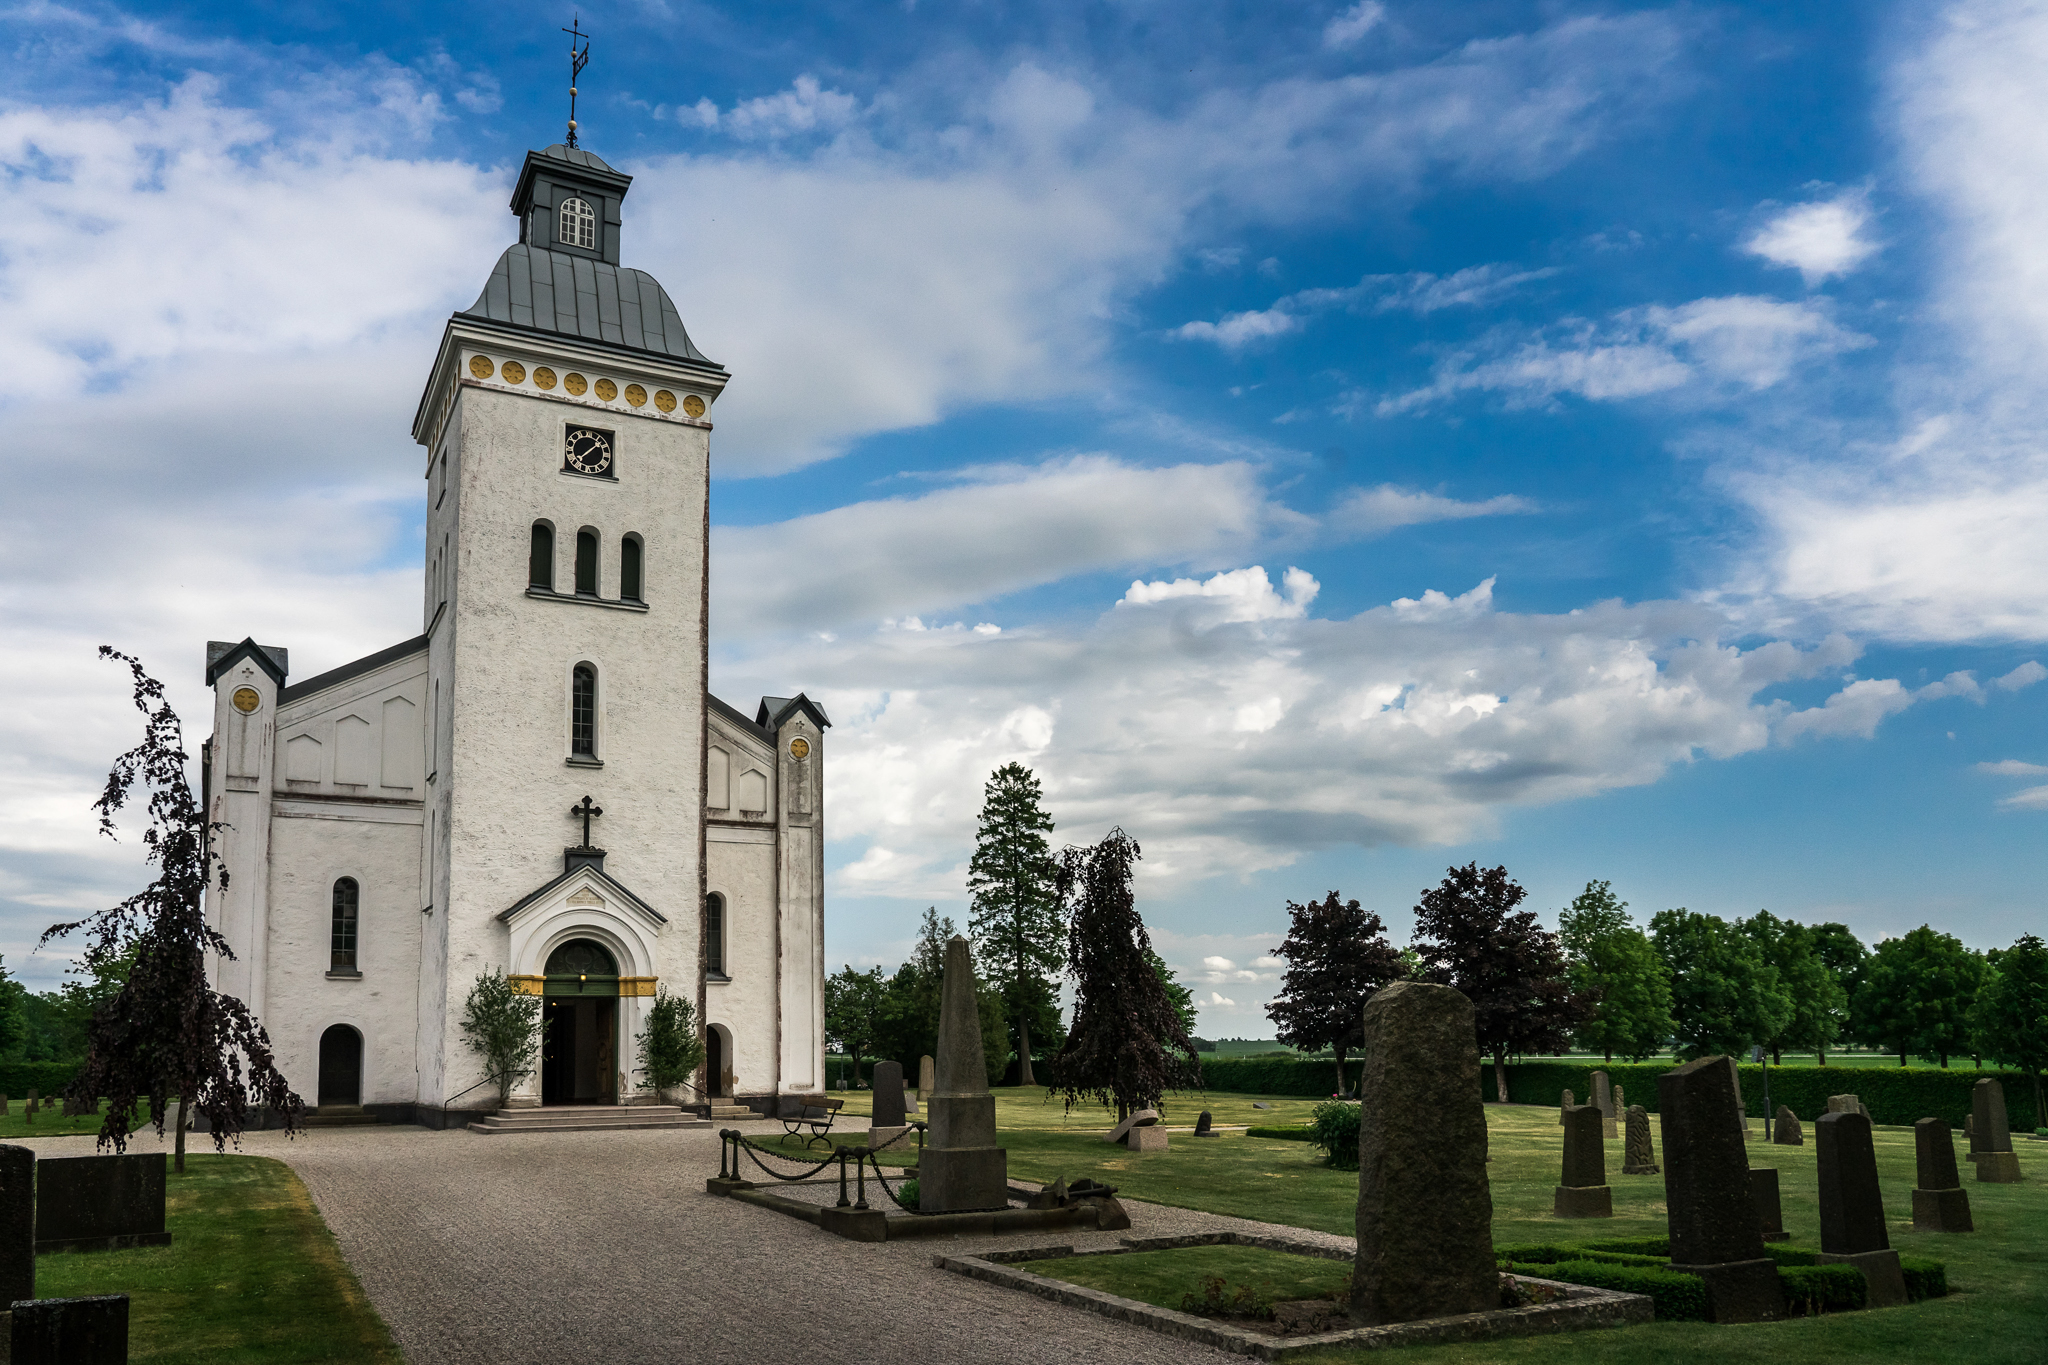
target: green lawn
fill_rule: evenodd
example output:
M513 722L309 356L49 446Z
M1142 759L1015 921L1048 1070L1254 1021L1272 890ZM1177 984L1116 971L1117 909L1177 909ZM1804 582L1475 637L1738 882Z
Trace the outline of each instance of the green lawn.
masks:
M1189 1292L1201 1297L1200 1280L1211 1275L1223 1278L1230 1292L1246 1285L1269 1303L1334 1296L1349 1288L1350 1262L1307 1257L1253 1247L1207 1246L1155 1252L1139 1252L1110 1256L1086 1255L1020 1263L1023 1268L1045 1276L1178 1310Z
M1679 1362L1926 1362L1930 1365L2040 1365L2048 1351L2048 1143L2017 1142L2028 1180L2020 1185L1978 1184L1964 1171L1978 1233L1952 1236L1915 1232L1909 1220L1915 1161L1912 1129L1880 1126L1875 1139L1894 1248L1946 1262L1951 1296L1904 1308L1743 1327L1670 1323L1572 1337L1572 1365L1611 1362L1675 1365ZM1356 1175L1325 1169L1309 1145L1229 1134L1202 1140L1176 1133L1169 1152L1138 1156L1074 1128L1062 1131L1059 1106L1038 1103L1043 1091L998 1091L998 1119L1012 1175L1031 1180L1093 1176L1138 1199L1349 1235L1353 1230ZM1568 1223L1549 1213L1562 1152L1554 1108L1488 1105L1496 1244L1583 1237L1660 1236L1666 1232L1662 1177L1624 1177L1620 1140L1607 1144L1616 1218ZM1819 1249L1814 1145L1799 1147L1751 1143L1750 1162L1777 1167L1791 1246ZM1555 1361L1561 1357L1555 1338L1410 1349L1401 1358L1413 1362ZM1249 1112L1252 1097L1211 1095L1203 1101L1221 1120ZM1271 1113L1282 1123L1304 1117L1314 1102L1282 1100ZM1182 1102L1169 1118L1191 1118L1195 1104ZM1325 1361L1364 1358L1337 1354L1317 1357Z
M131 1361L283 1364L332 1361L399 1364L403 1360L296 1176L283 1163L267 1158L188 1153L186 1174L170 1173L166 1215L173 1245L124 1251L43 1255L37 1259L37 1294L46 1298L127 1292L131 1297L130 1357Z
M21 1097L11 1097L6 1114L0 1116L0 1139L44 1137L97 1133L105 1120L97 1109L93 1114L66 1117L62 1112L62 1099L52 1099L31 1119L26 1112L27 1100ZM143 1123L147 1122L145 1100ZM166 1132L171 1131L167 1121Z

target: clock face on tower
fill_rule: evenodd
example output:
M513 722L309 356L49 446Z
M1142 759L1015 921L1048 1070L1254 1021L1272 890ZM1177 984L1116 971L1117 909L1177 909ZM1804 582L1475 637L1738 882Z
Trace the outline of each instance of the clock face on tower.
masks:
M573 425L566 428L564 472L598 476L612 475L615 435L612 431L590 427Z

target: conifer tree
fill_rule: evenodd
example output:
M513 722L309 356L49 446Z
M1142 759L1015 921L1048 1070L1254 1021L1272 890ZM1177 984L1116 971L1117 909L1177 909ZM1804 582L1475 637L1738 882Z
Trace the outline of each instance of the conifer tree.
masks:
M1075 985L1074 1017L1066 1042L1050 1064L1052 1092L1063 1095L1068 1107L1087 1098L1115 1108L1119 1121L1135 1110L1155 1106L1163 1093L1200 1084L1200 1066L1194 1044L1151 962L1151 939L1133 903L1132 865L1140 856L1139 846L1120 829L1115 829L1094 847L1069 847L1060 854L1057 889L1062 907L1072 906L1068 924L1068 968Z
M1338 1094L1347 1093L1345 1069L1347 1053L1362 1045L1362 1011L1367 1000L1384 986L1408 977L1407 961L1387 939L1382 919L1355 900L1342 901L1334 889L1320 902L1286 903L1291 925L1285 941L1273 953L1288 960L1279 995L1265 1010L1277 1027L1278 1042L1312 1052L1329 1046L1335 1054Z
M1047 836L1055 826L1041 804L1041 783L1030 770L1014 761L996 770L988 781L967 883L971 895L970 926L982 979L998 994L1007 1020L1014 1024L1020 1085L1036 1085L1031 1054L1032 1023L1057 1025L1055 979L1063 961L1063 927L1055 885L1056 871Z

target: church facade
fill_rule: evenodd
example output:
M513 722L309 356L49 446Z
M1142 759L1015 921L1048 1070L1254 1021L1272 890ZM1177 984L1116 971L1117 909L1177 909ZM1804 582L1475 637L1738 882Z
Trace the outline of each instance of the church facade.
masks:
M214 729L203 750L204 794L226 876L209 888L209 916L235 953L214 963L217 987L244 1000L268 1030L282 1072L306 1100L441 1126L498 1102L461 1030L466 998L481 974L500 971L542 1001L541 1061L512 1091L515 1105L653 1103L635 1045L658 991L690 998L704 1027L707 1060L685 1102L728 1096L755 1103L823 1087L823 710L804 696L761 699L750 714L708 694L708 416L730 376L694 347L668 294L649 274L620 266L620 206L631 180L583 150L558 145L527 155L511 203L519 228L472 307L449 319L414 419L427 505L420 635L315 677L291 680L288 647L244 641L206 646Z

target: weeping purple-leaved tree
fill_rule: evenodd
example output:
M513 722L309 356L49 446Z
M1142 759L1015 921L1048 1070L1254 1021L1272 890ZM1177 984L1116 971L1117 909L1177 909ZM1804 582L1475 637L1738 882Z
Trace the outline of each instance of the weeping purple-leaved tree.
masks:
M205 920L204 896L209 874L218 864L205 811L191 791L180 720L165 698L163 686L133 657L103 645L99 656L127 664L133 677L133 702L146 720L143 742L117 759L95 807L103 836L115 837L114 817L138 790L146 791L149 823L142 840L158 875L144 890L82 920L50 926L38 946L84 928L90 937L82 958L88 968L109 965L132 953L132 965L119 992L95 1010L88 1028L86 1061L66 1093L76 1102L108 1101L98 1144L123 1152L143 1102L160 1137L176 1100L176 1166L183 1171L187 1107L205 1117L218 1152L246 1129L253 1103L278 1116L289 1134L297 1132L303 1103L278 1072L267 1035L243 1002L212 989L205 967L209 951L232 960L231 946Z

